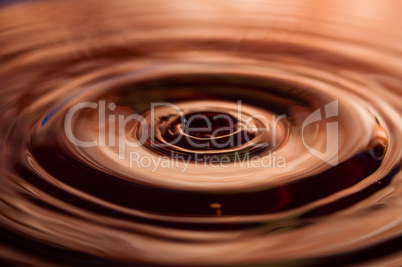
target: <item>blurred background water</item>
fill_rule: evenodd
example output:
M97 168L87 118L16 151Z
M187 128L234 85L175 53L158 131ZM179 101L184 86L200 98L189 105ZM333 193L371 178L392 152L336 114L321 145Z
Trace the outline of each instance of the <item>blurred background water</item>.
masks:
M88 0L79 1L0 1L0 67L0 258L5 266L365 266L402 266L401 138L402 20L399 13L402 3L397 1L226 1ZM233 122L236 128L215 136L208 132L187 130L193 126L206 128L195 116L222 116L212 127L219 129ZM279 118L275 134L244 129L247 118L254 117L254 127ZM200 148L190 142L225 141L236 138L237 142ZM152 103L173 103L183 111L183 118L165 106L158 106L152 114ZM80 109L66 122L70 110L81 103L93 103L97 108ZM72 143L68 130L78 139L87 142L95 140L98 145L85 147ZM120 128L119 116L126 118L133 114L140 115L145 121L130 121ZM216 167L209 161L212 157L229 159L224 165ZM146 167L133 163L132 154L150 162ZM253 158L267 160L264 166L249 165ZM141 140L141 146L126 145ZM239 156L252 156L241 162ZM154 165L163 160L166 167ZM252 146L243 136L254 141ZM105 114L99 112L103 104Z

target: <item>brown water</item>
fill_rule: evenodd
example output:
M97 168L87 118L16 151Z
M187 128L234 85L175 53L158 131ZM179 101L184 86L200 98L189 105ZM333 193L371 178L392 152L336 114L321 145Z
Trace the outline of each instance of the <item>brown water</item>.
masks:
M5 264L43 266L51 265L84 266L148 265L157 266L253 266L402 266L402 176L401 172L402 138L402 60L401 3L372 1L171 1L90 1L24 2L0 9L0 151L1 155L0 220L0 258ZM67 131L83 142L97 141L96 145L86 147L72 143ZM96 106L82 108L69 117L71 109L83 103L91 103ZM255 130L267 126L274 126L275 132ZM121 120L135 118L121 126ZM173 104L181 113L165 103ZM224 159L223 166L216 162Z

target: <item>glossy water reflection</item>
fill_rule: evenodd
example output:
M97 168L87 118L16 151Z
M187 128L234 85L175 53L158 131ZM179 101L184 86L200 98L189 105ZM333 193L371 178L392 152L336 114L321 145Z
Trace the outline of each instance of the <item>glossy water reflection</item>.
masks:
M402 194L401 158L402 154L402 90L402 61L400 4L396 2L337 1L333 3L313 1L141 1L90 1L23 2L0 10L0 132L1 136L0 239L0 257L4 262L20 265L83 265L110 266L128 264L202 266L268 264L274 266L334 266L350 264L381 266L401 266ZM258 131L268 125L271 131Z

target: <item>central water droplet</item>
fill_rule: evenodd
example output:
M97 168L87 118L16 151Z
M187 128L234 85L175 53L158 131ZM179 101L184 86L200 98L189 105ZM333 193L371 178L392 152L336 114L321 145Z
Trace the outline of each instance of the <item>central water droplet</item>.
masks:
M208 111L191 113L177 119L170 124L167 131L162 135L163 139L173 145L190 150L221 150L239 146L245 144L250 141L255 137L255 134L247 131L243 126L242 122L230 114L220 112Z
M228 114L213 112L202 112L198 113L194 113L187 115L184 119L184 123L182 127L183 132L191 136L203 138L211 138L231 134L237 129L238 120L232 116Z

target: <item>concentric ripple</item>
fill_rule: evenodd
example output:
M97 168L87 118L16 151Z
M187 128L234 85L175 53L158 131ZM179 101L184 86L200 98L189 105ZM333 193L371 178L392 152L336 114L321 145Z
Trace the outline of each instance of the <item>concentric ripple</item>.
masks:
M0 55L1 115L0 260L17 265L52 266L57 265L80 266L152 265L159 266L251 266L342 266L354 264L365 266L401 266L402 194L401 158L402 154L401 83L402 37L397 3L350 1L325 2L259 1L97 1L24 2L0 10Z

